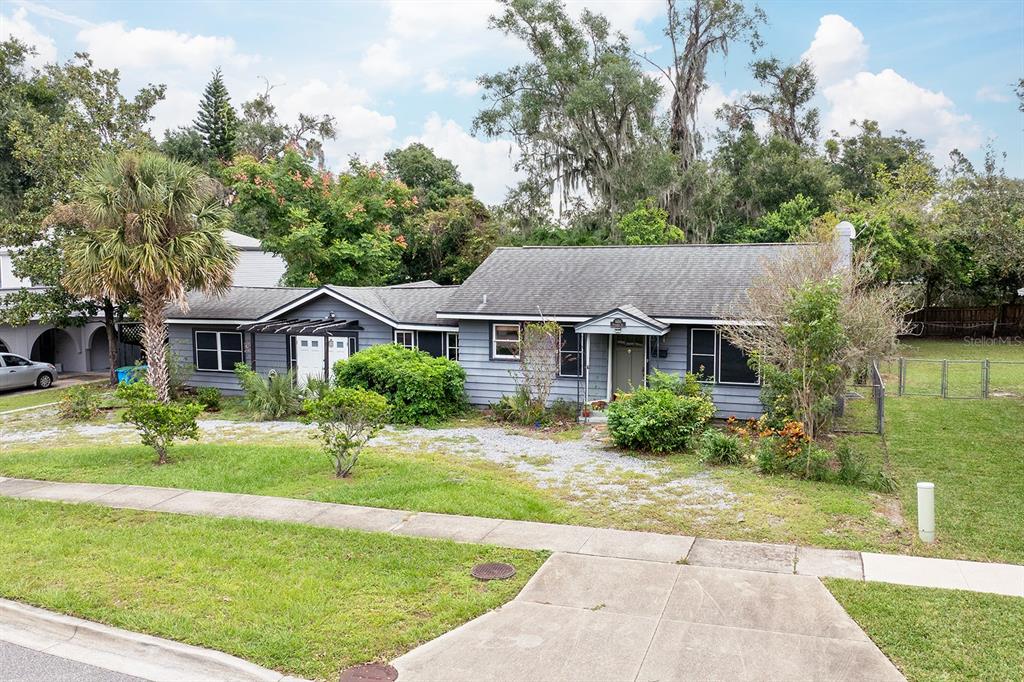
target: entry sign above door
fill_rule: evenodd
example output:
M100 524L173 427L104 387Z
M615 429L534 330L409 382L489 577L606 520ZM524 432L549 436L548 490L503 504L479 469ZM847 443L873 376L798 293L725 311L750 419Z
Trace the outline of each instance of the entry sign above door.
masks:
M626 327L625 321L621 318L616 317L610 321L610 327L616 332L620 332Z

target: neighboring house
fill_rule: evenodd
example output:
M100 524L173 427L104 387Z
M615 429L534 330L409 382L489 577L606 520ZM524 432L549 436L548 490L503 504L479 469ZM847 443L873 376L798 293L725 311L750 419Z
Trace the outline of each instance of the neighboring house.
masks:
M82 320L81 326L59 327L33 322L20 326L0 325L0 352L10 352L39 361L50 362L63 372L108 371L109 367L107 336L100 316ZM232 231L225 231L225 239L238 250L239 260L233 276L233 284L252 286L274 286L279 283L286 269L283 259L276 255L263 251L258 240ZM33 286L27 281L14 276L10 250L0 249L0 299L7 294L23 288L42 290ZM126 325L122 335L129 343L122 343L119 349L120 364L127 364L138 357L138 346L132 344L131 327Z
M563 326L563 349L551 398L582 402L611 399L615 393L643 385L655 369L680 374L693 371L709 384L720 416L755 417L762 413L759 376L747 365L747 357L725 339L720 329L736 322L728 312L762 271L762 264L802 249L800 244L703 245L497 248L461 286L440 286L430 281L387 287L345 287L329 285L314 289L236 287L220 298L191 294L188 313L169 311L170 344L180 360L196 366L191 384L240 391L232 369L240 361L260 372L295 370L300 379L326 376L335 362L373 344L395 343L458 361L466 370L466 391L471 404L485 405L515 391L522 325L530 321L555 320ZM848 253L852 230L838 231L844 253Z

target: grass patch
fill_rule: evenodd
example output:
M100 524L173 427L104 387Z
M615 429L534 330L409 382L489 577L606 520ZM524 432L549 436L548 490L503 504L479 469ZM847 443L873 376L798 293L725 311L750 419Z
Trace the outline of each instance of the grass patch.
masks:
M990 339L981 339L977 342L958 340L915 339L900 344L900 354L907 359L906 388L907 395L941 395L942 365L937 362L914 362L914 360L949 360L974 361L968 364L948 364L947 374L948 396L964 398L980 398L982 382L980 360L990 360L989 383L990 395L1018 397L1024 396L1024 345L1005 343ZM892 360L883 367L886 382L891 394L897 393L898 363Z
M510 600L544 561L542 553L379 534L331 530L276 523L191 517L41 502L0 500L0 593L5 597L120 627L224 651L289 674L335 680L340 669L359 662L388 660ZM468 574L474 563L505 560L517 566L517 575L509 581L478 582Z
M1020 633L1024 632L1024 598L956 591L830 579L824 582L842 605L883 651L911 681L954 680L1020 680L1024 674L1024 649L1020 641Z
M144 446L87 446L6 451L0 454L0 475L50 480L117 483L279 496L407 510L569 523L573 519L568 507L549 493L536 488L509 469L489 463L464 460L433 453L402 451L389 448L371 448L364 451L350 479L334 479L328 458L310 445L278 445L180 444L171 451L172 464L157 467L153 452Z
M1024 497L1024 461L1020 454L1024 449L1024 401L1009 399L966 401L906 397L887 400L887 442L892 463L900 484L898 493L909 529L882 548L918 554L979 560L1024 563L1024 536L1021 532L1019 506ZM935 482L937 542L931 545L917 541L913 526L916 522L916 481ZM877 458L881 456L878 437L852 437L857 447L875 449Z
M43 389L32 388L21 390L0 392L0 412L58 402L71 385L66 387ZM104 384L104 381L100 381L77 385L90 385L95 386Z

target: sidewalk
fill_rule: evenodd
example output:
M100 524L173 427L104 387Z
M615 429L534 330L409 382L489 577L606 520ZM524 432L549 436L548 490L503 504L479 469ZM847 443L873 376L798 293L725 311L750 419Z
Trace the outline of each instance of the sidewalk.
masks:
M832 577L992 593L1024 597L1024 566L918 557L747 542L708 539L634 531L384 509L287 498L114 484L67 483L0 478L0 496L103 505L111 507L174 513L290 522L324 527L379 532L604 557L821 577Z

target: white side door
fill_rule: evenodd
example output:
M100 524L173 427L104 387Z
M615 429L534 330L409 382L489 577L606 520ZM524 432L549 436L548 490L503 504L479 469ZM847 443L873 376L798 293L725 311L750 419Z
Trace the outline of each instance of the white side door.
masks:
M331 338L315 336L295 336L295 357L297 381L301 385L305 384L312 378L323 380L324 376L324 343L331 340Z
M333 373L333 369L336 363L341 360L346 360L350 357L351 351L351 346L353 339L346 337L326 337L325 339L328 344L329 352L329 372Z

